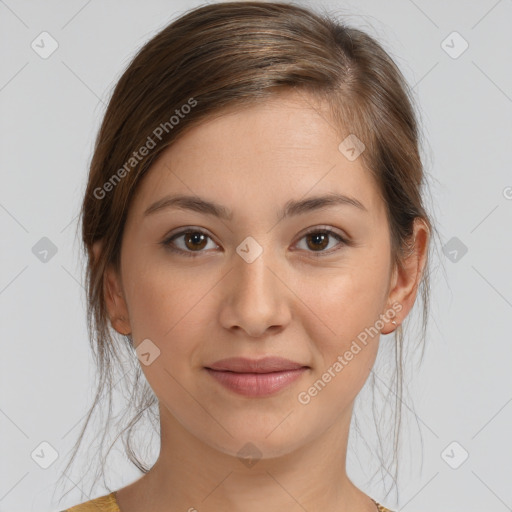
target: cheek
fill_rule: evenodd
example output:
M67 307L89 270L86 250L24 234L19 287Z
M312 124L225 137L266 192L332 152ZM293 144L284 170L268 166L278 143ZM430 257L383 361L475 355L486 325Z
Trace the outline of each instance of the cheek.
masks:
M310 322L307 328L311 351L315 353L316 366L314 372L301 390L299 402L306 405L307 410L325 416L325 411L330 411L325 421L333 421L336 416L350 405L364 385L374 364L378 350L379 332L374 329L382 309L382 291L387 282L377 273L355 266L332 278L324 288L326 292L314 298L312 310L319 316L309 315Z
M200 346L199 340L204 340L204 332L210 332L205 322L207 317L205 306L208 302L208 291L212 289L213 284L207 281L195 279L192 273L155 265L152 268L148 265L143 272L131 274L133 285L129 302L133 336L136 346L148 338L157 348L152 348L158 355L149 365L143 364L141 358L141 368L149 384L157 396L171 410L178 404L192 405L187 402L187 394L183 392L183 374L194 362L194 355Z
M381 263L361 260L357 262L348 262L342 266L330 272L303 282L297 295L304 298L304 303L310 307L312 312L311 317L316 319L316 324L321 326L323 335L331 336L339 340L343 340L356 335L366 327L375 323L382 311L385 301L385 294L388 281L387 268Z
M385 305L385 294L388 282L388 262L376 257L373 252L361 250L353 253L353 258L347 258L343 265L325 274L319 279L311 279L302 287L299 295L311 309L305 318L309 319L305 325L310 343L311 350L315 352L315 358L319 363L314 376L333 383L328 386L332 391L323 394L334 399L337 393L350 400L362 387L374 363L378 348L378 333L382 328L382 323L377 323ZM339 355L344 360L339 363ZM330 369L332 374L324 374ZM340 363L344 367L340 370Z
M166 265L148 264L141 266L144 270L131 272L129 279L133 285L129 299L130 317L134 331L143 337L154 337L164 343L169 338L179 329L181 325L187 323L189 317L194 315L195 309L201 309L201 299L212 286L207 281L195 279L193 273Z
M152 387L155 380L168 381L170 377L165 370L177 377L197 363L202 346L216 328L213 323L217 317L215 311L219 304L215 300L216 284L220 277L212 272L199 272L193 269L178 268L159 263L152 265L147 264L142 272L131 274L133 286L129 300L133 337L136 344L148 338L158 347L160 354L154 365L143 368Z

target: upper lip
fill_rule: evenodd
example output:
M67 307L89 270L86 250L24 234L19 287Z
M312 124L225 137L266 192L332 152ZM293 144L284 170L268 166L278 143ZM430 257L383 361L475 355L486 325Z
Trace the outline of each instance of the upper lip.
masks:
M216 361L216 362L205 367L207 368L219 371L230 371L240 373L265 373L299 369L308 366L280 357L266 357L259 359L251 359L240 357L234 357Z

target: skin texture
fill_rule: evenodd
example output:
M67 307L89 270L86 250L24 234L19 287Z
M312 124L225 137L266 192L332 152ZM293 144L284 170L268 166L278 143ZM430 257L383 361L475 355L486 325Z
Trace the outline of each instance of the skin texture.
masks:
M375 323L395 302L401 309L393 319L400 324L413 306L425 258L428 234L423 223L415 223L416 245L403 270L393 267L390 251L390 235L384 204L370 172L363 168L361 157L351 162L337 149L341 141L328 120L325 106L306 96L290 92L238 112L230 112L193 128L162 154L141 183L129 212L122 244L120 275L109 269L105 290L112 326L122 334L131 333L135 346L149 338L161 353L150 365L140 364L161 405L161 456L147 475L117 492L122 512L162 512L180 510L266 512L289 511L375 511L375 504L349 480L345 470L346 450L354 400L368 378L378 352L378 334L305 406L296 396L307 389L348 350L358 334ZM299 380L269 398L247 398L224 388L207 373L203 366L222 358L237 356L260 358L266 355L278 355L311 367ZM143 211L156 201L173 192L194 195L220 203L234 212L231 222L193 211L166 208L144 218ZM350 205L331 206L278 221L277 214L287 201L335 192L351 196L363 203L367 212ZM174 240L176 247L196 254L195 258L170 252L161 242L189 226L202 230L210 237L202 242L182 236ZM264 251L249 264L235 250L250 235ZM350 240L348 245L330 236L324 244L304 236L310 228L329 228ZM237 453L250 441L262 455L251 468L241 462ZM386 335L396 328L389 320L379 330Z

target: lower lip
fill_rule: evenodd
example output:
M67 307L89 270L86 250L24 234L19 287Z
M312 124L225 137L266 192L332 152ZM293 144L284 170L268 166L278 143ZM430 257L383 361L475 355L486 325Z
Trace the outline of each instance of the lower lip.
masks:
M308 368L302 368L277 372L265 373L238 373L226 371L218 371L206 368L209 374L221 384L227 388L237 393L245 396L256 397L268 396L274 394L283 389L301 377Z

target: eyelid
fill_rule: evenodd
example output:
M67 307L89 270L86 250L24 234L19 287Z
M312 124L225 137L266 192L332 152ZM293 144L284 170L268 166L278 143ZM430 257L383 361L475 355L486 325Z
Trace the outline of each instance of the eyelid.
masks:
M328 232L329 234L333 234L339 237L348 243L349 239L348 235L339 229L329 225L317 225L307 229L307 230L299 235L301 238L308 234L312 233L321 232Z

